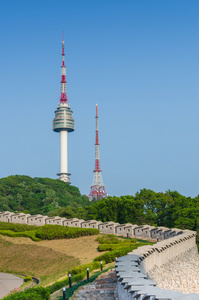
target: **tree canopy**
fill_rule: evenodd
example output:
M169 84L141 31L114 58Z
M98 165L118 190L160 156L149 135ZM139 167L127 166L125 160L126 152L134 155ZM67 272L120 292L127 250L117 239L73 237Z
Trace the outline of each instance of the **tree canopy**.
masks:
M121 224L126 223L130 223L140 225L146 224L158 226L165 226L171 228L176 227L182 229L198 230L199 226L199 195L194 198L184 196L176 191L156 192L149 189L142 189L134 195L130 195L118 197L114 196L90 202L87 196L81 195L78 188L57 179L41 178L32 178L28 176L15 175L0 179L0 211L5 211L24 212L32 214L42 213L51 216L58 215L62 217L70 218L75 217L87 220L92 219L99 220L104 222L109 221L117 222Z
M43 214L47 214L64 207L74 206L77 210L83 206L91 204L88 197L84 195L82 196L78 188L70 185L64 182L57 179L43 178L32 178L28 176L16 175L0 179L0 211L15 211L24 212L32 214L36 214L39 213Z

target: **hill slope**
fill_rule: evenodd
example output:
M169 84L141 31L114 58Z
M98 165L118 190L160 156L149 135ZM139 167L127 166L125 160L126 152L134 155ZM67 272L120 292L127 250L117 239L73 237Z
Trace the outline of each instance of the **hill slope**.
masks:
M64 182L57 179L43 178L32 178L28 176L19 175L15 175L0 179L0 211L18 211L22 212L25 211L31 214L35 214L40 213L46 214L62 207L73 206L77 209L85 205L91 204L87 196L81 195L79 189ZM70 218L72 213L69 207L68 212Z

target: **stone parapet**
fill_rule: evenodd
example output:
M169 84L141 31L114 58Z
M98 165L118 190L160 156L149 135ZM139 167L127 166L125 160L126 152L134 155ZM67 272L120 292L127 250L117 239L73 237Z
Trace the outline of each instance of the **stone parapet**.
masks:
M55 225L59 225L72 227L87 228L94 228L99 229L100 233L109 234L120 235L125 237L146 239L153 241L160 240L164 240L176 236L181 235L184 231L175 228L171 229L164 227L157 227L146 225L139 226L135 224L131 224L129 223L125 224L121 224L113 222L104 222L93 220L85 221L82 219L74 218L70 219L62 218L58 216L51 217L40 215L33 215L21 213L15 213L7 211L4 212L0 212L0 221L6 222L17 223L32 225L41 226L46 224Z
M188 230L184 230L182 234L157 243L153 245L142 246L124 256L117 259L116 265L116 269L118 280L118 294L119 300L126 300L143 299L150 300L155 299L160 300L185 299L194 300L199 299L199 294L186 294L176 291L162 289L156 286L157 285L155 281L149 279L148 275L155 267L160 268L164 265L187 252L191 251L193 249L196 253L196 232Z

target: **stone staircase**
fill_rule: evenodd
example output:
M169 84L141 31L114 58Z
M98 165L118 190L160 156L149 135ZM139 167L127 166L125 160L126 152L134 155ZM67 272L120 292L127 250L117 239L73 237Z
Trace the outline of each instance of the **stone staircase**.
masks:
M105 274L99 276L95 281L90 284L86 285L82 287L73 295L72 299L77 300L83 300L87 299L94 300L118 300L117 291L117 280L115 271L111 270Z

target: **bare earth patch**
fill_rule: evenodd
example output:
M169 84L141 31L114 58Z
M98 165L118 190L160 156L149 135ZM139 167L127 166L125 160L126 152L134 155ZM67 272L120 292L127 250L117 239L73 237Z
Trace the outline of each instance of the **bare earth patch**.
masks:
M64 239L48 241L35 242L28 238L20 237L16 238L4 236L2 236L2 239L6 241L10 242L14 244L34 245L36 246L49 248L54 251L64 254L68 256L72 256L80 260L81 264L84 264L90 262L96 257L104 253L103 251L99 253L97 249L99 244L96 240L97 236L96 235L94 236L89 236L81 237L74 239Z

